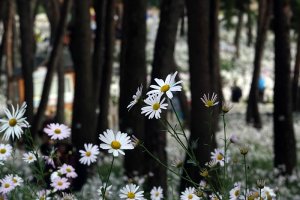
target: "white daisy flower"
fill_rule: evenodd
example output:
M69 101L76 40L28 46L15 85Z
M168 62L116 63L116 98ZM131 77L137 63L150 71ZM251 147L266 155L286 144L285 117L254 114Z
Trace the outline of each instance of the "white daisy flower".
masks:
M261 191L262 191L262 197L263 197L269 200L270 199L275 199L276 195L274 191L274 190L269 187L265 186Z
M218 193L218 197L216 194L212 194L209 196L211 200L221 200L222 198ZM218 198L219 195L220 198Z
M75 169L70 165L64 164L60 167L59 171L61 174L65 174L67 178L76 178L78 176L76 172L75 173Z
M51 192L50 190L40 190L42 191L38 191L36 195L37 197L37 199L35 200L50 200L52 199L48 196L52 193Z
M16 111L15 108L12 106L11 105L12 111L11 113L7 108L4 111L6 115L7 119L0 119L1 124L0 131L0 132L4 132L3 139L5 140L9 140L10 137L19 139L23 133L23 132L22 128L29 127L29 123L26 121L26 117L23 117L24 113L25 115L26 108L27 106L25 102L24 102L21 107L20 109L18 104Z
M163 199L163 190L160 186L158 187L153 187L153 188L150 193L151 200L159 200Z
M60 178L61 177L61 173L60 175L59 171L55 171L51 173L50 178L51 182L53 182L56 178Z
M120 193L119 197L122 199L131 200L142 200L144 199L143 196L144 191L141 191L137 192L139 188L140 187L134 184L130 184L128 185L127 185L120 190L121 195Z
M133 95L132 99L133 97L133 99L127 107L129 111L135 104L137 104L140 99L141 99L143 86L142 84L141 86L137 88L137 91L135 95Z
M241 192L241 189L239 184L238 186L236 186L232 189L230 191L230 200L238 200L240 196Z
M168 104L163 102L165 101L165 98L161 99L162 94L155 94L150 96L146 99L144 101L147 105L140 110L142 110L141 114L145 114L145 116L148 116L149 114L149 119L152 119L154 116L157 120L158 119L160 118L160 114L162 111L162 109L167 109Z
M211 159L215 161L215 162L221 164L219 165L224 166L224 160L225 162L224 155L224 151L220 149L215 149L214 152L211 152Z
M61 200L77 200L77 199L73 194L69 193L64 193L63 191L62 196L63 197L59 199Z
M134 146L133 146L129 136L125 133L121 133L119 130L116 135L112 130L107 129L106 133L104 130L103 134L101 134L100 133L99 138L103 143L100 144L100 148L107 150L108 150L108 152L114 154L112 155L116 157L120 154L125 155L124 151L122 150L134 149Z
M15 186L14 183L11 179L5 178L0 180L1 185L0 189L0 193L5 194L6 194L13 190L14 188L15 190Z
M155 81L158 85L149 85L151 86L149 87L154 89L152 90L147 93L147 95L154 94L161 94L165 93L170 100L171 98L172 100L173 96L172 92L179 91L181 91L182 87L177 84L179 84L183 82L181 81L175 82L175 78L178 72L177 71L173 74L169 74L164 82L162 79L158 79L156 78L154 79Z
M48 124L46 128L43 129L43 130L51 139L56 140L62 140L69 137L71 134L71 129L65 125L64 124L52 123L50 124Z
M23 156L23 160L28 163L31 163L36 161L37 159L35 155L31 152L27 152L29 153L24 153Z
M112 185L107 186L105 193L105 199L103 199L102 194L102 190L104 190L106 185L105 183L102 187L101 185L97 191L98 195L100 196L100 200L104 200L109 198L109 196L113 193L111 191Z
M69 188L70 184L68 181L68 179L63 177L58 177L56 178L52 181L51 186L55 189L60 191Z
M8 144L0 144L0 160L6 160L11 156L12 150L12 146Z
M89 144L84 144L84 146L85 150L81 150L79 151L81 155L81 157L79 161L81 162L79 163L90 165L92 163L96 162L97 156L99 153L99 149L97 145Z
M209 108L210 107L212 107L218 104L220 102L215 101L217 100L217 94L213 93L210 99L209 93L208 95L207 93L207 97L205 93L202 99L201 97L201 99L205 106Z
M23 182L23 180L20 176L12 174L8 174L10 175L6 175L5 178L5 179L9 179L13 181L15 187L16 186L21 186L21 185Z
M200 200L200 198L195 194L196 192L195 188L191 187L187 188L186 189L184 192L181 192L180 200Z

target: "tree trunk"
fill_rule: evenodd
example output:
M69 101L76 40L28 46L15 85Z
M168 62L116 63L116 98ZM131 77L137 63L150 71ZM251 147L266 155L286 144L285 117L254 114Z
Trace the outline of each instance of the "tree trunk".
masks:
M294 135L292 111L291 91L290 72L290 40L289 38L290 22L291 13L289 1L287 0L278 0L274 2L274 11L275 15L274 22L275 44L275 74L274 97L274 145L274 151L275 155L274 159L274 163L276 167L283 165L285 166L285 170L283 170L283 173L291 174L295 168L297 162L295 137Z
M240 41L241 33L243 25L243 20L244 10L242 9L241 8L238 12L238 22L237 22L235 35L234 42L235 48L236 46L235 58L238 58L239 56Z
M57 98L56 112L55 121L58 123L64 123L65 121L64 114L65 106L64 108L65 103L64 99L65 89L65 77L64 79L65 72L65 68L64 59L61 55L60 59L59 64L57 67L57 79L58 83Z
M58 62L62 53L63 47L63 39L66 31L67 25L67 18L72 1L70 0L64 0L64 2L61 11L61 16L58 24L57 33L55 34L53 46L48 64L47 65L47 72L44 83L43 88L42 94L39 106L32 125L32 132L35 133L41 128L44 116L45 111L48 103L48 99L52 83L53 76L57 68Z
M250 8L251 6L251 0L248 0L247 3L247 28L248 36L247 40L248 38L247 44L249 48L252 45L253 41L253 35L252 31L253 27L253 23L252 12Z
M254 127L258 128L262 128L262 124L259 112L258 105L259 94L258 93L258 85L260 73L262 57L263 57L264 44L266 40L271 14L272 7L271 2L271 0L262 0L260 1L259 2L259 12L257 30L257 37L255 47L254 68L251 86L249 94L247 107L246 118L247 123L253 122Z
M90 16L89 12L90 6L90 0L74 0L74 23L71 32L71 39L70 48L74 64L75 74L75 91L73 104L72 129L72 143L76 146L77 150L83 148L84 143L95 142L95 117L96 119L95 107L93 103L94 101L93 78L92 80L93 75L91 59L92 58L91 51L92 35L90 27ZM78 171L78 176L74 185L74 189L80 189L86 180L86 168L78 162L77 173Z
M25 100L27 104L26 114L27 120L31 125L33 119L33 90L34 92L33 85L33 81L34 57L34 49L33 20L32 13L33 13L31 5L32 1L30 0L17 0L17 6L19 14L20 24L20 28L21 46L20 51L21 53L22 71L24 81L25 95Z
M300 26L299 26L297 42L297 51L295 60L294 73L292 85L292 89L293 105L293 109L294 111L298 111L300 110L300 106L299 104L300 100L299 95L299 88L298 84L299 80L300 66Z
M184 3L184 0L162 0L160 8L160 22L155 43L154 56L153 62L152 77L151 84L157 84L153 79L158 78L164 79L169 73L173 73L176 68L174 58L174 54L177 32L178 25ZM166 134L165 127L161 124L160 120L153 119L151 120L146 120L146 129L145 144L148 149L158 158L164 163L167 163L167 155L165 150L166 146ZM152 186L161 186L167 192L167 173L166 169L146 154L146 168L147 172L153 172L156 176L147 178L147 185L151 191ZM166 111L161 116L162 119L166 119ZM175 98L179 97L176 92L174 96ZM158 180L157 177L161 177Z
M145 19L147 2L138 0L124 0L123 26L122 27L122 41L120 67L120 89L119 110L120 130L129 134L134 134L137 138L144 139L144 116L140 115L140 110L135 107L128 112L127 106L132 99L132 95L135 94L137 87L142 84L146 86L146 54L145 50L146 38L146 23ZM142 152L138 150L128 151L126 154L124 163L126 172L129 177L133 176L133 171L137 171L140 175L143 171L144 165L137 165L136 162L143 163L144 161Z
M106 12L105 35L105 41L104 45L105 45L104 49L105 49L104 55L103 74L101 86L102 87L97 89L99 90L100 88L100 98L98 98L100 111L98 118L98 124L97 129L100 133L104 131L108 128L109 103L110 97L110 90L112 74L113 62L113 58L115 39L115 23L114 19L115 9L114 10L116 1L114 0L110 0L107 3L106 8Z
M60 4L59 0L43 0L43 5L47 15L48 21L49 19L50 27L50 44L53 46L55 35L57 33L57 29L60 17Z

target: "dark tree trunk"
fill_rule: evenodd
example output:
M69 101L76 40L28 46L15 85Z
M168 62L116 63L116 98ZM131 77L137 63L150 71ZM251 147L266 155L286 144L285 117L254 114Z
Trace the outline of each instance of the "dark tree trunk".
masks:
M50 44L53 45L55 36L56 32L57 34L57 29L60 17L60 4L59 0L43 0L43 6L45 9L47 16L48 19L50 24Z
M22 72L24 80L25 96L25 100L27 104L26 116L29 123L31 124L33 120L33 77L32 77L34 66L34 43L33 26L33 13L31 5L32 1L30 0L17 0L17 5L19 14L20 22L20 28L21 46L20 50L21 52Z
M101 86L98 90L100 89L100 98L98 99L99 103L100 112L98 118L98 124L97 129L100 133L104 131L108 128L109 103L110 97L110 89L112 74L113 62L113 58L115 39L115 24L114 19L115 9L114 11L116 1L114 0L110 0L107 3L106 8L106 12L105 35L105 41L104 46L105 44L104 50L105 48L104 57L103 74Z
M151 84L157 84L153 79L158 78L165 79L169 73L173 73L176 68L174 58L174 54L177 32L178 25L184 3L184 0L162 0L160 8L160 22L155 43L154 55ZM165 149L166 147L166 133L165 128L159 120L154 119L150 120L146 120L146 129L145 144L148 149L158 158L164 163L167 163L167 157ZM147 155L146 158L146 168L147 172L153 172L155 175L155 177L149 177L147 181L147 185L151 191L152 186L159 186L163 187L164 191L167 191L167 173L166 169L154 160ZM161 117L164 119L166 118L166 112L164 112ZM177 92L174 97L178 97ZM159 179L156 177L160 177Z
M276 167L283 165L285 166L285 170L283 173L291 174L295 168L297 160L296 151L296 145L293 126L291 91L290 68L290 41L289 36L290 24L290 20L291 14L290 5L288 0L278 0L274 2L274 11L275 15L274 22L275 44L275 75L274 98L274 151L275 155L274 159L274 163Z
M72 1L70 0L64 0L64 2L61 11L61 16L58 25L57 32L55 35L53 44L53 48L51 52L49 61L47 65L47 72L44 83L43 88L41 99L37 112L34 118L34 121L32 125L32 132L35 133L40 129L43 121L45 111L48 103L48 99L52 83L53 76L57 68L58 62L62 53L63 47L63 39L66 31L67 25L67 18Z
M271 0L262 0L260 1L259 2L259 12L257 30L257 37L255 47L254 68L251 86L249 94L247 107L246 118L247 123L253 122L254 127L258 128L262 128L262 124L259 112L258 105L259 96L258 85L259 77L260 75L261 63L263 55L264 45L266 40L271 14L272 7L271 2Z
M234 42L235 48L236 46L235 58L238 58L239 56L240 44L241 30L242 32L243 22L244 10L242 9L241 8L238 12L238 22L237 22L235 35Z
M200 166L204 166L204 164L210 160L210 152L212 151L214 142L212 138L213 133L207 124L210 118L210 112L199 99L201 98L204 93L211 93L213 88L211 84L212 82L215 84L212 80L210 66L210 32L210 12L211 0L186 0L188 20L188 42L189 48L190 82L192 103L191 104L191 135L189 141L190 143L199 139L197 145L194 150L197 159L198 159ZM186 158L185 167L192 179L196 182L200 181L199 169L186 162L190 158ZM188 183L181 179L181 189L184 189Z
M71 32L71 42L70 46L72 57L74 62L75 76L75 91L73 105L72 134L72 142L77 149L83 148L84 143L95 142L95 124L94 124L96 116L95 109L94 103L93 86L93 81L92 79L93 75L91 59L92 35L90 27L90 16L89 12L90 6L90 0L74 0L74 23ZM74 184L74 189L80 189L86 180L86 168L78 163L77 171L79 176Z
M299 111L300 109L299 102L300 104L299 92L299 88L298 84L299 82L300 64L300 27L298 31L297 46L297 51L295 60L294 73L292 85L292 89L293 105L293 110L295 111Z
M65 101L64 103L65 85L65 80L64 76L65 72L64 68L65 66L63 57L61 55L60 59L59 64L57 67L57 79L58 83L57 98L56 112L55 121L58 123L64 123L65 120L64 115L64 108Z
M145 53L146 35L146 22L145 20L147 1L133 0L124 0L124 9L122 31L122 41L120 67L120 89L119 110L120 130L129 134L133 134L138 138L143 140L145 131L144 126L144 116L140 115L140 110L136 106L128 112L127 106L132 99L132 95L136 93L137 87L141 85L146 86L146 57ZM137 165L136 162L143 163L144 161L142 152L138 150L128 151L126 154L124 163L127 175L131 178L133 171L137 171L140 175L143 171L144 165Z
M251 0L247 1L247 32L248 36L247 45L250 47L252 45L253 41L253 30L252 32L253 26L253 21L252 12L250 8L251 4Z

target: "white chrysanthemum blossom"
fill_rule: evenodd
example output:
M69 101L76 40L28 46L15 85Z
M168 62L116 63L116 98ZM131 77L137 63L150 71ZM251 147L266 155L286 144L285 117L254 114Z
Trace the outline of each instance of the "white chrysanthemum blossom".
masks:
M162 109L167 109L168 104L167 103L163 103L165 102L165 98L161 99L162 94L153 94L155 95L148 96L148 98L143 101L148 105L142 107L141 111L142 110L141 114L145 114L145 116L148 116L149 114L149 119L152 119L154 116L157 120L158 119L160 118L160 114L162 111Z
M103 199L102 192L102 190L104 190L106 186L106 185L105 183L102 187L101 185L97 191L98 195L100 196L100 200L102 200L109 199L109 198L112 193L111 189L112 187L112 185L107 186L105 193L105 199Z
M136 105L141 98L142 94L143 86L142 84L139 88L138 86L135 96L134 94L132 98L133 98L133 99L127 107L129 111L134 105Z
M11 191L16 187L12 179L8 178L3 178L5 179L1 179L0 182L1 184L0 189L0 193L5 194L9 193Z
M62 140L67 138L70 137L71 133L71 129L65 125L64 124L52 123L50 124L48 124L46 128L43 129L44 132L53 140Z
M11 155L12 151L12 146L9 144L0 144L0 160L4 160L4 161L8 159Z
M241 193L241 189L240 185L236 185L233 189L230 190L230 200L238 200L240 197Z
M179 85L180 83L181 85L182 81L175 82L175 78L178 72L177 71L173 74L169 74L166 79L165 81L161 79L157 79L157 78L154 79L155 81L158 85L149 85L151 86L149 87L154 89L152 90L147 93L147 95L158 94L163 94L165 93L170 100L171 98L172 100L173 96L172 92L181 91L182 89L183 88Z
M31 163L36 161L37 159L34 153L30 152L26 153L24 153L23 156L23 160L28 163Z
M118 196L122 199L131 200L142 200L144 199L143 195L144 191L138 191L139 188L140 187L134 184L130 184L128 185L127 185L120 190L120 195Z
M215 162L221 164L219 165L224 166L224 162L225 160L224 155L224 151L220 149L215 149L214 152L211 152L211 159L215 161Z
M52 199L48 196L52 193L51 192L50 190L40 190L42 191L38 191L36 195L37 197L37 199L35 200L50 200Z
M4 110L7 119L0 119L1 124L0 131L0 132L4 132L3 139L7 141L10 137L19 139L23 133L23 132L22 128L29 127L29 123L26 121L26 117L23 117L26 111L26 107L28 106L26 105L25 101L19 109L19 105L17 105L16 111L15 108L12 106L11 105L12 111L11 113L7 108Z
M217 102L217 94L213 93L210 99L210 95L209 94L205 95L207 94L204 94L202 99L201 97L201 99L205 106L209 108L210 107L212 107L218 104L220 102Z
M186 189L184 192L181 192L180 200L200 200L200 198L196 195L196 191L195 188L191 187L187 188Z
M100 133L99 138L103 143L100 144L100 148L107 150L108 150L108 152L114 154L112 155L116 157L120 154L125 155L124 151L122 150L127 150L134 149L134 145L133 147L130 137L125 133L121 133L119 130L116 135L112 130L107 129L106 133L104 130L103 134L101 134Z
M75 169L70 165L64 164L60 167L59 171L60 173L66 175L67 178L76 178L78 176L76 172L75 173Z
M12 174L8 174L10 175L6 175L5 178L5 179L9 179L13 181L15 187L16 186L21 186L23 182L23 180L20 176Z
M160 186L158 187L153 187L150 193L151 200L159 200L163 199L163 190Z
M85 150L81 150L79 151L81 155L80 162L81 163L85 165L89 165L88 166L92 163L96 162L97 158L97 156L99 153L99 149L97 145L89 144L84 144L84 146Z
M261 191L262 191L262 197L264 197L264 198L269 200L274 199L275 199L276 195L274 191L274 190L269 187L265 186Z
M63 177L59 177L55 178L52 182L51 185L54 189L61 191L66 189L69 188L70 184L70 182L68 182L68 179Z

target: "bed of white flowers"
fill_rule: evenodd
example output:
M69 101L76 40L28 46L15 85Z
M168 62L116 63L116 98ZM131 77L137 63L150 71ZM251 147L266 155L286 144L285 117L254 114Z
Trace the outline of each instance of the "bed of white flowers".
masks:
M164 194L168 193L169 199L191 200L208 199L214 200L227 199L233 200L238 199L252 200L261 199L267 200L276 199L300 199L298 194L300 187L297 182L299 175L296 171L292 176L287 177L281 176L278 170L272 170L272 131L268 122L267 129L263 129L259 132L253 129L245 127L240 120L228 120L233 107L232 103L224 102L220 105L217 94L204 94L201 99L208 112L212 112L214 107L221 106L220 120L222 129L217 135L220 147L211 152L211 160L205 167L197 165L198 161L188 141L188 133L183 127L173 103L173 93L182 91L181 81L175 82L176 73L167 75L166 80L160 79L155 79L157 85L151 85L146 97L142 96L142 86L139 87L128 107L129 111L134 106L141 106L141 114L150 119L160 120L166 127L179 153L187 155L199 169L199 176L203 177L200 183L195 182L188 176L181 175L185 170L180 159L164 163L154 156L138 138L119 131L107 130L99 135L100 145L90 144L85 144L83 149L79 150L81 156L79 162L89 168L93 168L90 173L90 177L81 192L72 193L70 189L72 185L72 180L77 178L76 168L69 163L55 164L54 160L58 158L57 149L53 148L48 155L43 155L38 145L34 143L29 130L29 125L24 115L26 110L26 102L19 106L4 110L6 117L0 120L1 124L0 131L3 136L3 141L0 145L0 194L2 199L113 199L142 200L147 198L153 200L165 199ZM174 177L174 185L169 183L172 190L165 192L160 186L154 187L149 193L143 192L144 177L138 176L130 180L122 175L122 157L125 153L137 147L137 146L147 153L168 170L170 177ZM52 123L42 130L53 143L69 139L71 133L70 128L63 124ZM177 119L175 123L180 130L176 129L168 120L161 119L161 113L166 111L168 107L172 109ZM179 193L173 190L177 187L179 178L183 178L192 185ZM45 171L47 165L51 165L54 169L50 175L50 188L46 186ZM236 118L240 118L239 112L231 114ZM106 157L101 153L100 149L107 151ZM23 141L23 147L19 147L19 141ZM212 184L214 180L218 180L216 184Z

